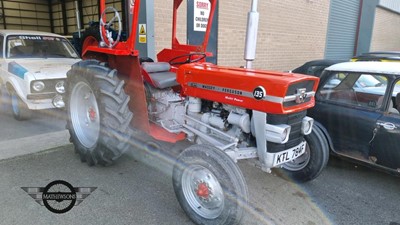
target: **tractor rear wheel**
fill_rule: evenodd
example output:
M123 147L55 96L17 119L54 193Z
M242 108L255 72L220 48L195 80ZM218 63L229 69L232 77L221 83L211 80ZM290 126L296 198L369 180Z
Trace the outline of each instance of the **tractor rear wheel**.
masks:
M106 67L98 61L94 60L86 60L73 65L70 71L67 74L66 91L67 126L73 143L76 151L80 156L82 161L86 162L90 165L100 164L105 166L111 164L116 160L130 147L129 140L132 133L129 125L133 115L128 106L130 98L124 91L124 81L119 79L117 75L117 71Z
M245 213L244 208L248 200L248 192L245 180L237 164L226 154L220 150L208 145L193 145L182 152L179 156L173 171L173 187L178 200L181 206L191 220L198 224L238 224Z

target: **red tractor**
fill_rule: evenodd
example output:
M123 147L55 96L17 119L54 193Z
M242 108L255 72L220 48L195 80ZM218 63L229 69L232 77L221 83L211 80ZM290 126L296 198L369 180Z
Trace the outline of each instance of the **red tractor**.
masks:
M236 162L242 159L256 159L262 169L269 172L271 168L278 168L295 181L306 182L318 176L326 164L328 157L328 146L320 130L313 125L313 119L306 116L307 109L314 106L314 94L319 82L318 78L298 74L257 70L251 69L251 53L245 54L250 56L246 68L224 67L205 62L207 44L217 0L210 0L210 13L203 43L199 45L190 45L179 43L176 37L177 11L183 0L174 0L172 47L161 51L157 56L157 62L141 62L138 52L135 48L137 33L140 0L131 0L132 28L127 41L119 41L119 36L114 40L109 30L111 24L117 21L121 29L119 13L114 8L105 6L105 0L101 0L100 35L102 40L86 42L83 51L83 61L73 65L67 76L65 100L68 117L67 125L74 145L82 160L91 165L109 165L129 149L133 151L146 144L136 135L138 131L146 134L159 141L174 143L185 140L191 143L190 147L183 150L176 159L173 171L173 187L180 204L189 217L197 224L238 224L243 215L248 193L245 180ZM248 48L255 50L257 14L253 3L253 9L249 14ZM107 23L106 16L114 15Z

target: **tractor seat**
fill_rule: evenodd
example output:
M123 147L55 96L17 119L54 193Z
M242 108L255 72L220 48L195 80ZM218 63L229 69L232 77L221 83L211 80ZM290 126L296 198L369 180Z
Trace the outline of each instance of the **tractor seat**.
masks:
M156 88L162 89L170 87L177 86L178 84L176 81L176 74L172 72L170 72L170 64L166 62L143 62L142 65L143 70L147 72L153 83Z

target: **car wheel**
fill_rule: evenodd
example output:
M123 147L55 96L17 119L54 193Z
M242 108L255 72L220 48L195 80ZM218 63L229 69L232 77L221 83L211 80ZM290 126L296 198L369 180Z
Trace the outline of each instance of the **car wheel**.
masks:
M11 107L13 115L15 119L20 121L29 119L31 116L31 111L28 107L17 94L15 90L12 90L10 94L11 101Z
M117 78L117 71L106 67L98 61L94 60L86 60L73 65L71 69L67 74L66 91L67 127L76 151L80 156L82 161L86 162L90 165L100 164L105 166L111 164L121 156L130 146L129 142L132 132L129 126L133 115L128 106L130 98L124 91L124 81Z
M247 205L248 195L247 185L244 178L239 168L228 155L220 150L208 145L193 145L182 152L179 156L173 171L173 187L178 200L182 208L193 222L197 224L238 224L245 213L243 206Z
M282 174L285 177L296 182L306 182L315 179L322 171L325 167L328 161L329 157L329 147L326 139L321 130L316 126L314 126L312 132L308 135L305 136L306 143L306 150L304 154L298 158L290 162L284 163L278 173Z

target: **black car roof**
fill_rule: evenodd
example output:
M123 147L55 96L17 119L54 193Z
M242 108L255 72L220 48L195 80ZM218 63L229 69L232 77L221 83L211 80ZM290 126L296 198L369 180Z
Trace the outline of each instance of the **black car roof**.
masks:
M296 73L307 74L309 68L315 66L320 66L325 68L338 63L345 62L347 61L345 60L333 60L325 59L321 59L319 60L315 60L307 62L301 66L291 71L294 73ZM309 75L318 75L316 74L308 74Z

